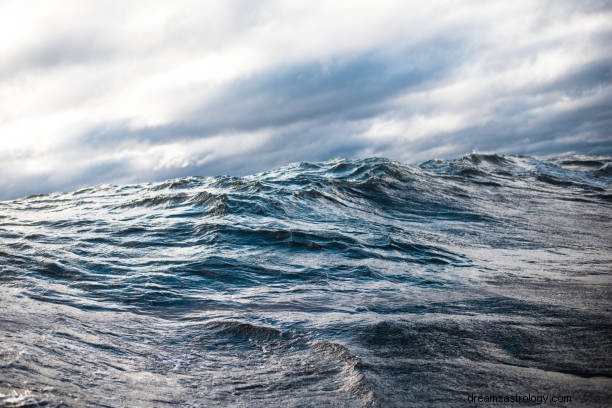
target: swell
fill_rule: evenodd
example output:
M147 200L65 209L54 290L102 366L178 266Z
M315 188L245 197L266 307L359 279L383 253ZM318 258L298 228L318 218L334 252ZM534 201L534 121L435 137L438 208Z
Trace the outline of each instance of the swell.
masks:
M0 271L2 326L7 334L0 343L0 363L7 374L0 377L0 406L43 404L130 406L303 406L306 401L318 406L462 406L457 396L468 391L495 392L483 376L516 391L535 393L545 387L570 390L581 396L590 388L595 402L609 400L610 288L611 165L609 157L568 155L546 159L498 154L472 154L450 160L431 160L414 166L380 158L295 163L251 176L190 177L145 184L92 186L72 192L30 196L0 203Z

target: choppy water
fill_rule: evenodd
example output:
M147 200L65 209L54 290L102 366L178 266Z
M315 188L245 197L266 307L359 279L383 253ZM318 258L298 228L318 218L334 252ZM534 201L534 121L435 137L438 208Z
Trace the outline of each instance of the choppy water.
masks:
M0 406L235 406L256 407L279 406L470 406L468 394L540 394L572 396L573 406L608 406L612 395L611 225L612 202L610 158L570 156L547 160L524 157L473 154L452 161L429 161L415 167L381 159L296 164L248 177L186 178L157 183L121 186L104 185L67 193L36 196L0 203Z

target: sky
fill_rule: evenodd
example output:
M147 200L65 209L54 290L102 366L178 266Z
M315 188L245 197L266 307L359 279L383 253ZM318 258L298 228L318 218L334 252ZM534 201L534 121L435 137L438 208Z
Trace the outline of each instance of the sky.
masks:
M295 161L320 161L338 157L359 158L377 156L412 163L435 158L451 158L475 151L545 156L572 152L584 154L612 154L612 1L494 1L289 1L109 1L0 1L0 199L74 189L102 183L133 183L187 176L246 175Z

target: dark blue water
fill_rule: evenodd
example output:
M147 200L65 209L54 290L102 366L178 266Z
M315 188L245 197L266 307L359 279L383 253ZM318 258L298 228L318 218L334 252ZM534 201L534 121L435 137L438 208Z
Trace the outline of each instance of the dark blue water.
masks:
M611 268L612 168L608 157L568 156L546 160L524 157L473 154L451 161L428 161L416 167L382 159L296 164L248 177L184 178L158 183L119 186L103 185L72 192L28 197L0 203L0 406L198 407L474 406L467 398L470 394L570 395L574 406L609 406L612 395L612 327Z

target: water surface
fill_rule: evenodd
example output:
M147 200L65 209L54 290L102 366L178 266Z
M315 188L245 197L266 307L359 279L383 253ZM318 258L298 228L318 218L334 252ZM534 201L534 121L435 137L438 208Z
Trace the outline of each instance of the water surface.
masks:
M611 224L612 201L610 157L567 156L544 160L527 157L473 154L452 161L435 160L412 166L378 158L295 164L248 177L194 177L138 185L102 185L72 192L35 196L0 203L0 406L198 407L399 406L472 406L467 395L510 394L571 395L574 406L607 406L612 396Z

